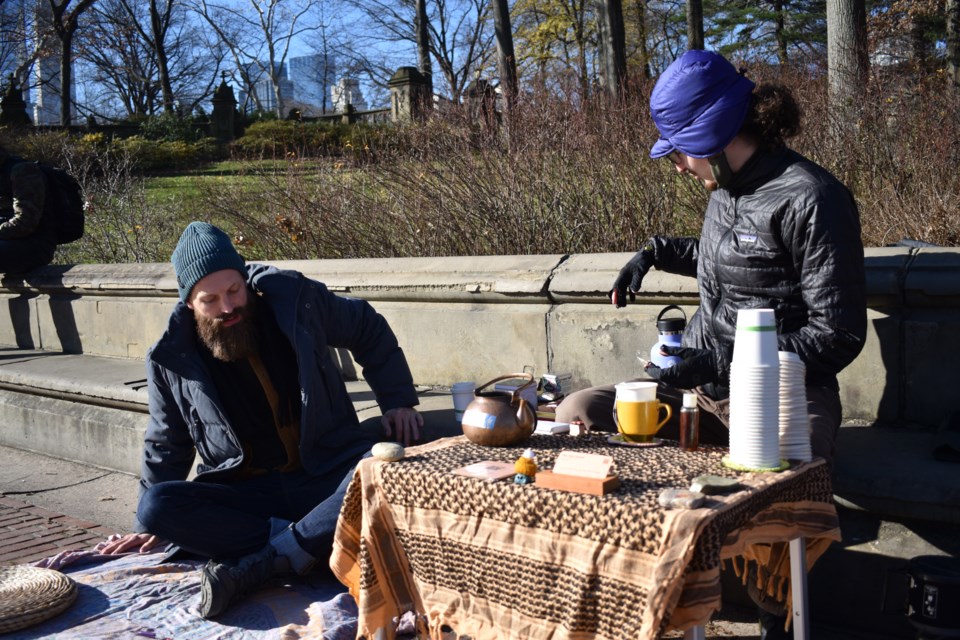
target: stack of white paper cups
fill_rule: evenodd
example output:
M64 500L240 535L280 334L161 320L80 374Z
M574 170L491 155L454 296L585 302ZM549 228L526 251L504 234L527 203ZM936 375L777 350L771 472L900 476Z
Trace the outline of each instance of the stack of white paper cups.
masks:
M772 469L780 466L779 432L779 389L780 373L775 316L773 309L743 309L738 312L737 325L730 374L730 449L729 460L734 464L754 469Z
M812 457L809 421L805 383L805 365L796 353L780 351L779 355L780 367L780 389L779 424L780 458L790 460L810 461Z

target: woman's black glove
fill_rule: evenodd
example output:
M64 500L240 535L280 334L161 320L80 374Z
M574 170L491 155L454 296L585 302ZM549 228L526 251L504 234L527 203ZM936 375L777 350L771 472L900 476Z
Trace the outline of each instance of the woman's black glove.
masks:
M683 361L666 368L661 368L651 363L645 367L645 371L651 378L677 388L689 389L709 383L720 382L726 369L726 362L715 350L686 347L662 346L661 351L664 355L680 357Z
M653 244L649 243L634 256L621 270L616 279L613 287L608 293L613 304L619 308L626 307L628 294L631 302L635 302L635 295L639 290L644 277L651 267L655 266Z

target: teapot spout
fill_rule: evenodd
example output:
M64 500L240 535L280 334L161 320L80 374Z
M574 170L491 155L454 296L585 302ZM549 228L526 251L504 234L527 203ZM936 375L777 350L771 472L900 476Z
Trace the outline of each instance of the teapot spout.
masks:
M535 411L527 400L518 396L519 404L516 416L518 426L523 430L533 430L536 417Z

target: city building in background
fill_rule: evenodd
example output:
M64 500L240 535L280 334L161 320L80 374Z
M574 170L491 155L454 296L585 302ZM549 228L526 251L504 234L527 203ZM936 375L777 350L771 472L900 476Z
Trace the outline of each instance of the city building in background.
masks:
M259 108L265 111L275 111L277 107L277 99L274 89L273 83L265 71L266 64L250 63L246 67L247 76L250 80L250 84L240 89L239 102L246 111L256 110L259 102ZM285 105L289 108L289 104L295 97L295 91L294 84L288 79L286 66L279 66L279 87L281 97Z
M293 57L289 59L288 64L289 77L294 87L294 101L304 116L315 116L331 110L331 103L329 89L336 77L337 69L335 60L329 55L317 54Z
M345 112L348 104L358 111L366 110L368 106L361 92L360 87L359 80L355 78L342 77L331 89L331 95L334 112Z
M33 63L32 74L27 90L31 95L32 101L23 96L35 125L53 125L61 123L60 84L60 74L59 55L51 52L40 57ZM32 32L30 35L35 42L43 38L44 34L50 32L52 20L51 7L46 3L35 3L35 11L30 26ZM31 85L34 91L29 91Z
M0 88L8 86L13 76L20 87L28 115L35 125L58 125L61 121L59 42L52 35L52 17L49 2L33 0L0 0ZM299 116L314 117L329 113L341 113L350 105L357 111L369 109L356 78L341 77L336 57L327 53L294 56L278 67L280 101L283 105L281 117ZM250 112L260 109L266 112L278 112L277 97L265 63L251 62L245 65L237 78L237 104L242 111ZM74 81L70 89L72 106L71 121L75 121L82 110L77 108L77 99L90 101L96 94L87 83L83 68L74 65ZM91 110L105 114L111 114L110 104L96 103ZM75 63L84 63L82 55L74 55Z
M280 89L286 113L279 115L286 116L291 110L298 110L302 116L316 116L332 112L336 113L343 112L348 104L359 111L368 109L368 105L362 94L359 81L354 78L342 77L337 81L337 65L332 57L319 54L293 57L280 70ZM261 65L252 63L246 67L249 86L240 89L238 99L242 109L249 111L256 109L257 98L262 109L268 111L276 111L276 101L271 80L263 73Z
M60 86L60 61L58 42L50 36L51 10L48 3L28 0L8 0L0 3L0 77L5 87L12 76L16 77L26 104L27 114L35 125L58 125L61 121ZM45 50L47 55L42 55L31 64L27 64L31 51ZM39 47L37 43L45 37L49 38L47 46ZM71 89L71 102L75 103L76 94L75 85ZM77 113L73 107L72 116Z
M28 22L33 24L33 15L29 8L29 0L7 0L0 4L0 80L5 90L8 85L12 76L16 78L22 90L22 95L27 104L27 113L32 114L32 104L30 100L29 79L24 77L21 68L27 58L27 45L25 36Z
M33 65L33 79L32 102L23 95L28 104L28 110L32 110L32 118L35 125L56 125L61 123L60 80L60 63L58 55L48 55L39 58ZM72 84L71 89L71 105L75 105L76 99L76 84ZM72 107L72 116L76 113L75 107Z

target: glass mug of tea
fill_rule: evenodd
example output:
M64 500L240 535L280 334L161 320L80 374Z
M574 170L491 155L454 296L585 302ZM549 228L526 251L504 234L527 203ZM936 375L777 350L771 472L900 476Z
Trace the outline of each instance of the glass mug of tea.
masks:
M672 416L672 410L670 406L659 401L656 396L657 382L625 382L615 385L616 393L613 414L614 421L624 440L637 443L647 443L652 441L654 436ZM660 420L661 411L665 411L665 416Z

